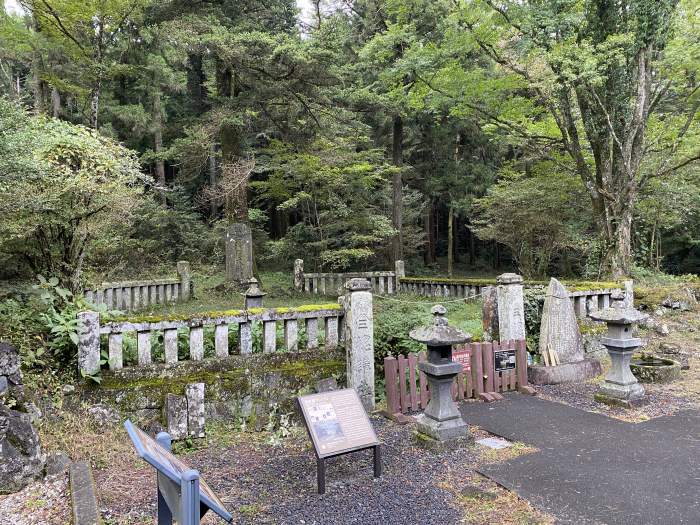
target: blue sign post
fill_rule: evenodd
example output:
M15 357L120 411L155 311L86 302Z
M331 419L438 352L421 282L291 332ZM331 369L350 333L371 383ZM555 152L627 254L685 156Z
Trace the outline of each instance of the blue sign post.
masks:
M158 525L172 525L174 519L180 525L197 525L209 509L227 522L232 523L233 517L225 508L222 502L200 476L198 471L191 468L171 453L171 439L168 433L162 432L154 440L127 419L125 427L139 456L156 469L157 473Z

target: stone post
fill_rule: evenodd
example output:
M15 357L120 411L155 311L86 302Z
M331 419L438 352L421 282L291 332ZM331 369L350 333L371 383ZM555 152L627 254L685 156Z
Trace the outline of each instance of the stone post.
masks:
M188 261L177 261L177 272L179 276L181 285L181 290L180 297L183 302L189 300L191 292L191 280L190 265Z
M624 301L623 303L625 308L634 308L634 295L633 280L624 280Z
M374 409L375 405L374 360L373 327L373 318L371 284L367 279L359 278L352 278L345 285L347 291L342 301L345 312L345 339L348 387L356 390L365 408L368 412Z
M234 223L229 226L225 233L225 253L226 281L240 284L247 283L253 276L252 232L249 225L245 223Z
M294 263L294 286L295 290L299 292L303 291L304 278L303 277L304 267L304 263L303 259L296 259Z
M87 375L94 375L100 372L100 346L99 323L99 313L92 311L85 311L77 313L78 321L78 369Z
M403 260L396 260L395 263L395 270L396 278L397 280L405 277L405 265Z
M525 339L526 335L524 313L523 280L521 276L513 273L506 273L499 276L497 280L497 297L498 325L500 341L515 340Z
M260 290L257 279L256 280L254 277L249 280L250 285L244 294L245 300L245 309L256 308L263 308L263 297L267 294Z
M487 286L483 288L481 293L483 301L482 306L482 316L483 338L484 341L489 342L494 340L499 341L498 306L497 289L493 286Z

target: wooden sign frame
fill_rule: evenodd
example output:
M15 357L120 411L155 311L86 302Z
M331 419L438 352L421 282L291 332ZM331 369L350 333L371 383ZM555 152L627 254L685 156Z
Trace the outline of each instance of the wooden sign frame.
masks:
M366 449L372 448L374 453L374 478L380 477L382 472L381 457L381 446L357 393L354 389L343 389L296 397L307 432L312 442L317 461L317 489L319 494L325 494L326 459Z

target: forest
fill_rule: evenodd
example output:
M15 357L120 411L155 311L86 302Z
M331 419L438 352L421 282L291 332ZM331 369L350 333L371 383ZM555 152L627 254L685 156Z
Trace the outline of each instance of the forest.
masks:
M76 292L94 275L137 273L180 258L221 263L222 233L231 221L249 222L254 232L256 266L289 270L293 259L303 254L308 266L327 271L385 268L398 258L423 271L481 275L512 268L530 278L557 275L597 278L649 271L680 274L697 272L700 199L698 180L700 8L696 0L573 1L403 0L314 1L297 5L292 0L108 1L20 0L0 19L0 163L1 167L0 276L9 281L35 275L55 276Z

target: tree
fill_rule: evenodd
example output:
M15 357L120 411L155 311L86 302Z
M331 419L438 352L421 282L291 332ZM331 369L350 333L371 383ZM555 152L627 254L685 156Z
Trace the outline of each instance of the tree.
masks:
M80 290L82 269L90 241L101 232L110 229L113 224L128 221L130 208L138 202L145 181L133 152L87 128L44 117L29 117L19 106L0 98L0 171L3 175L0 181L0 253L4 258L27 263L33 272L57 277L74 292Z

